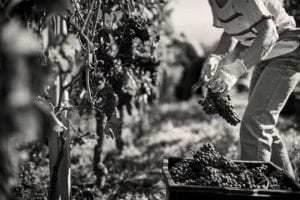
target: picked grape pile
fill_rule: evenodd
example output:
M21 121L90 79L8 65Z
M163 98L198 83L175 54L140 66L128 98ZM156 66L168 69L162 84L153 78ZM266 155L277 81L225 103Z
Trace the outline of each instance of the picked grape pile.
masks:
M281 170L271 169L265 164L253 167L247 166L247 164L241 163L237 163L215 151L213 144L206 144L193 153L193 161L184 160L175 164L170 170L170 173L175 183L179 184L188 185L213 186L222 187L226 187L244 189L249 189L290 190L290 188L284 181L284 174Z
M230 124L234 126L241 122L241 121L238 115L234 110L234 108L231 103L231 100L229 95L223 96L217 93L212 92L209 88L208 91L207 95L205 99L199 101L199 103L203 108L204 112L209 115L212 115L217 114L223 118Z

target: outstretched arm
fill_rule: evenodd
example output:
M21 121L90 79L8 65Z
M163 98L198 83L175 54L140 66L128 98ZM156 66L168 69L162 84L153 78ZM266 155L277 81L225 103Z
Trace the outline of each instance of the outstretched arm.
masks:
M248 47L244 45L242 45L239 41L232 50L223 58L219 64L219 66L220 66L224 65L229 64L235 61L236 59L241 58L241 55L246 51Z
M218 44L213 52L213 54L224 56L230 52L235 46L237 43L238 42L225 32L223 32L219 41Z

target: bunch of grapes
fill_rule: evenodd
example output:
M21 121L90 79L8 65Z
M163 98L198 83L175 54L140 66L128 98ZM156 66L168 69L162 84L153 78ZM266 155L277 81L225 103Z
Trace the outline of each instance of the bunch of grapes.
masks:
M272 189L276 189L274 190L281 189L289 189L287 185L285 184L284 183L284 175L281 171L277 169L277 170L272 171L269 175L269 188Z
M144 42L149 40L150 39L150 35L148 29L146 20L141 17L135 16L132 17L128 19L130 20L127 21L128 25L128 27L134 31L135 32L135 36L139 38L140 40Z
M186 185L190 185L213 186L246 189L273 189L271 190L280 189L289 190L290 188L285 182L285 176L283 171L275 169L276 170L271 170L268 166L264 164L254 167L249 166L243 163L237 163L215 151L213 144L206 144L193 153L193 162L185 160L177 163L170 169L170 173L175 183Z
M190 163L186 161L182 161L175 164L175 166L170 169L170 173L172 174L173 179L177 182L179 182L186 185L196 184L196 181L197 175L194 171L190 165L192 163Z
M140 16L138 18L137 16L133 17L129 17L125 14L121 20L124 24L124 26L119 27L113 31L114 36L116 39L117 44L119 45L119 49L117 55L117 57L121 59L123 65L127 66L128 67L132 64L134 64L134 60L133 55L134 51L133 47L135 38L141 39L142 43L146 42L150 40L150 35L146 21Z
M239 166L235 164L232 160L222 155L214 149L214 146L210 143L203 145L199 150L194 152L193 157L196 162L198 167L203 168L207 166L209 166L215 168L222 169L225 171L230 171L239 169Z
M159 60L154 56L150 56L136 55L134 61L134 66L136 66L142 69L143 72L149 72L150 74L151 79L152 83L154 86L158 85L159 79L159 74L160 60Z
M230 124L234 126L241 122L241 121L238 115L234 110L234 108L231 103L231 100L229 95L223 96L218 93L214 93L211 89L208 89L208 92L206 97L204 100L200 100L199 103L202 106L205 113L211 115L217 114L223 118Z
M98 108L102 108L103 111L108 118L109 119L116 115L117 111L118 101L118 97L114 91L112 87L107 86L98 91L97 96L96 106L98 106Z

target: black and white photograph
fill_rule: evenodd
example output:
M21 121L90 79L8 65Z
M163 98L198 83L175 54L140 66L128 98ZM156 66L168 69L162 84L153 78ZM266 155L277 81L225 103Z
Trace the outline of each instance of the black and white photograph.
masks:
M283 200L300 200L300 0L0 0L0 200Z

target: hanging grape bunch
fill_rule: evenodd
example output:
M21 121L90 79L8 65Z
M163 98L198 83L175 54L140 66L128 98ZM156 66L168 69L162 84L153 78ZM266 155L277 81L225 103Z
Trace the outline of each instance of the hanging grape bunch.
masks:
M204 112L209 115L213 115L217 114L227 121L230 124L234 126L241 122L240 118L236 112L235 113L234 108L231 103L231 99L229 95L223 96L217 93L212 92L211 89L208 89L207 95L205 99L199 101L199 103L203 108Z
M191 185L209 186L226 187L244 189L265 189L276 190L280 189L285 190L290 190L290 187L286 184L283 171L278 169L270 169L267 165L263 164L252 167L242 163L237 163L217 152L212 144L206 144L198 150L193 152L193 160L184 160L175 164L170 170L170 173L176 184Z

